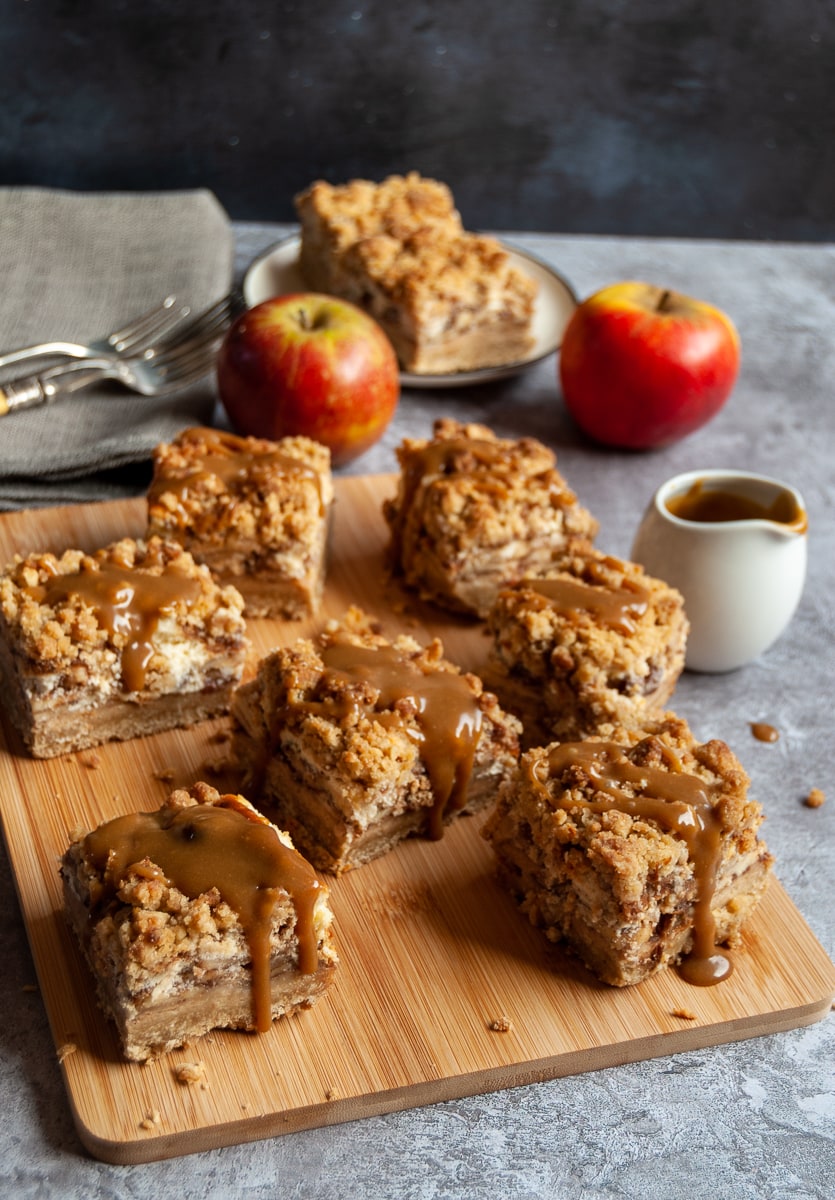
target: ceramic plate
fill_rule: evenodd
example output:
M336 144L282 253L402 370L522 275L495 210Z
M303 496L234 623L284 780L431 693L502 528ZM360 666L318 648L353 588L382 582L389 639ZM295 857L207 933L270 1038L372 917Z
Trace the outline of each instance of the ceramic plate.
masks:
M539 285L533 320L534 347L526 358L506 365L463 372L433 375L401 373L403 387L426 388L443 388L467 386L513 376L528 368L559 349L565 328L577 304L577 297L571 285L547 263L525 251L503 244L514 266L536 279ZM243 289L246 302L250 307L279 294L307 289L299 267L300 234L293 234L274 245L253 261L244 276Z

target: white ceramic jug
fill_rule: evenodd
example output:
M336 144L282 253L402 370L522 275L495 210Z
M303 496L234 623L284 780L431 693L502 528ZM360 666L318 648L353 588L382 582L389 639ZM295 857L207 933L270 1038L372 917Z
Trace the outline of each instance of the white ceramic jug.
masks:
M642 520L632 548L632 558L650 574L680 589L691 626L686 655L686 667L701 672L726 672L744 665L770 647L787 626L798 604L805 580L807 548L805 505L798 491L783 482L745 471L716 469L689 472L670 479L657 490Z

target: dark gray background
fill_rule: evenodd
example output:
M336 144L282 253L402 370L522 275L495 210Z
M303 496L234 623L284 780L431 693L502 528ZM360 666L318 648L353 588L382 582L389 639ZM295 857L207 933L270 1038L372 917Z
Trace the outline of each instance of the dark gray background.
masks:
M835 240L835 3L830 0L325 0L270 3L265 0L112 0L3 0L0 4L0 184L43 184L85 190L207 186L213 189L234 219L293 219L292 195L316 177L343 180L415 169L448 181L470 228L808 240Z

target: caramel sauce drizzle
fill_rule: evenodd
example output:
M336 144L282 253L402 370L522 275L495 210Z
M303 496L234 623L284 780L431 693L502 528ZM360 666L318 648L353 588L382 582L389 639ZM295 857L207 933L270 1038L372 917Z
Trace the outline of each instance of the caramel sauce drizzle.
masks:
M773 725L763 722L752 722L750 726L753 735L757 740L768 743L773 743L779 740L779 732Z
M766 520L783 525L799 534L807 530L807 515L797 504L789 492L781 491L769 506L746 496L726 489L714 489L707 486L705 480L697 480L684 492L666 499L666 507L674 515L682 519L702 523L719 523L746 520Z
M659 742L671 771L636 764L628 758L623 747L613 743L578 743L559 743L550 749L545 759L527 762L526 769L532 785L544 793L548 778L577 768L590 778L596 789L593 800L578 800L567 794L556 802L561 809L582 808L599 813L614 811L624 812L636 819L649 819L686 842L696 885L692 948L678 968L685 981L698 986L713 985L728 977L733 968L730 958L716 947L716 922L712 913L712 903L721 853L721 826L712 808L710 786L695 776L682 771L680 762L674 752ZM628 785L636 794L631 796L622 785Z
M94 610L98 622L111 637L122 636L125 640L122 656L122 684L127 692L141 691L145 683L147 667L153 654L153 637L162 616L170 613L179 602L192 603L201 592L200 581L184 574L175 564L167 564L159 575L110 563L83 566L80 572L53 575L40 585L27 589L27 593L40 602L55 608L73 597Z
M216 887L225 903L237 914L249 946L252 965L253 1022L258 1032L265 1032L271 1025L270 942L272 914L280 891L289 893L295 906L299 972L310 975L317 970L318 952L313 913L320 886L311 866L300 854L283 844L269 824L237 804L236 796L226 795L218 805L201 805L129 814L107 822L84 838L84 857L104 878L103 892L94 906L98 912L116 900L118 890L126 876L134 872L163 880L192 900Z
M263 452L250 450L246 439L225 431L202 427L187 431L183 440L189 443L206 446L206 451L181 473L155 475L148 492L148 504L154 506L164 494L175 500L177 518L185 524L194 516L185 509L192 492L208 479L218 478L229 491L248 481L257 487L266 485L277 474L284 476L294 475L304 477L315 483L320 501L320 516L324 506L320 476L311 466L301 460L277 449Z
M523 581L524 585L543 597L558 612L569 617L575 617L580 612L590 613L596 617L606 626L624 634L632 634L635 630L637 621L648 609L649 592L637 585L631 587L625 582L622 588L598 586L567 578L542 578Z
M367 715L383 724L401 729L416 743L431 784L433 801L429 825L429 836L436 841L442 837L445 814L458 811L464 806L482 723L481 709L463 677L448 671L426 672L392 646L368 647L334 639L321 651L325 669L312 699L295 706L307 711L331 714L343 719L353 712ZM369 687L377 694L371 703L365 699ZM342 693L338 698L327 694L336 688ZM413 715L416 727L406 718Z

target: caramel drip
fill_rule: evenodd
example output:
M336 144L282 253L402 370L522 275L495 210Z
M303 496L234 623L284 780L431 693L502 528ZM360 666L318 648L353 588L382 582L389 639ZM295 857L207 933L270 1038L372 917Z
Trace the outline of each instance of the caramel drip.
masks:
M299 970L306 975L316 972L318 956L313 914L320 886L312 868L302 856L282 843L271 825L236 804L236 796L223 796L219 805L200 805L131 814L111 820L89 834L84 841L85 858L103 877L103 893L95 906L98 911L114 900L124 879L133 872L159 878L160 872L166 883L193 900L214 888L239 918L250 950L252 967L253 1020L257 1031L264 1032L271 1024L270 943L272 913L280 892L290 893L295 907Z
M193 436L184 438L187 443L206 447L206 451L181 473L156 475L148 491L148 504L154 506L164 494L175 501L178 520L185 523L193 518L186 507L193 491L200 492L200 485L211 478L219 479L228 490L233 490L247 482L257 487L264 487L277 475L305 477L315 483L319 497L321 514L324 506L320 476L310 465L277 449L263 452L251 450L246 439L224 431L200 428L192 431Z
M649 595L641 586L615 588L596 586L567 578L527 579L523 584L543 597L558 612L569 617L575 617L580 612L590 613L606 626L624 634L632 634L636 628L636 621L647 611Z
M179 602L192 603L201 591L200 581L184 574L176 565L166 565L160 575L103 562L84 566L80 572L53 575L43 584L27 590L37 601L55 608L73 597L94 609L99 624L112 636L125 638L122 653L122 684L127 692L141 691L144 686L147 667L153 654L153 638L161 617L170 613Z
M779 738L779 731L773 726L764 722L753 722L750 727L753 735L756 739L763 742L772 743L776 742Z
M341 720L357 710L381 722L401 729L416 742L432 788L433 806L430 816L429 835L436 840L442 838L445 815L459 810L464 806L482 722L481 710L464 677L446 670L424 672L413 661L390 646L366 647L335 639L321 652L325 670L316 691L316 698L301 705L307 711L336 711ZM328 691L340 691L340 698L328 697ZM370 688L375 699L366 699Z
M725 489L710 489L704 480L696 480L686 492L669 497L665 505L672 514L682 519L702 523L719 523L746 520L766 520L783 525L799 533L806 532L808 518L789 492L781 491L768 506L747 496Z
M543 791L548 778L578 769L589 777L595 788L594 800L577 800L568 792L556 802L562 808L582 807L597 813L613 811L624 812L636 819L650 819L667 831L685 840L693 867L696 893L693 917L693 946L678 969L687 982L700 986L714 985L731 974L733 962L716 947L712 903L721 853L721 827L713 811L710 786L695 776L682 772L680 762L674 752L659 742L671 771L631 762L622 746L611 743L560 743L552 747L545 758L527 764L528 775L533 785ZM624 790L624 784L634 791L634 795Z

